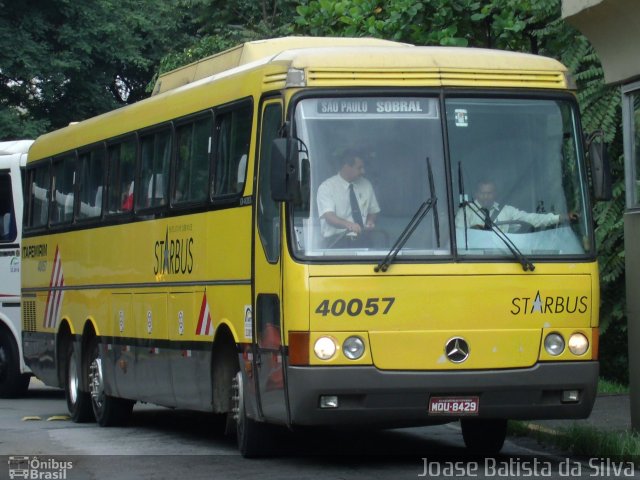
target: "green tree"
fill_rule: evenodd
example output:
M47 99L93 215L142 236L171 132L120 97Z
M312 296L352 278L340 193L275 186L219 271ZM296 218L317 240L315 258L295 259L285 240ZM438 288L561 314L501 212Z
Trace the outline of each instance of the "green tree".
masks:
M87 0L80 2L64 0L5 2L0 1L0 139L34 136L47 130L64 126L73 121L79 121L129 103L137 101L146 96L145 88L155 71L160 60L172 47L184 45L190 37L183 31L185 19L178 9L176 1L154 2L147 0Z
M158 74L166 72L248 41L285 36L291 34L297 1L291 0L237 0L233 1L219 0L181 0L182 6L187 9L191 29L194 33L192 44L183 49L175 49L162 59ZM156 78L146 88L151 91Z

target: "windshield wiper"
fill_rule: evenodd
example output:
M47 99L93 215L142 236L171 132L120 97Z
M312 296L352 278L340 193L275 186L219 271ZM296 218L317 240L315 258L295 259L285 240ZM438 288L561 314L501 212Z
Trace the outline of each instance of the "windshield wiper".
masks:
M429 158L427 156L427 170L431 197L424 201L420 206L410 221L400 234L388 253L382 261L374 268L374 272L386 272L388 268L395 259L402 248L406 243L417 227L430 210L434 208L434 227L438 249L440 246L439 223L436 206L437 204L437 198L435 195L435 190L432 170Z
M507 235L497 225L491 218L487 218L473 202L464 201L462 207L464 209L467 205L479 218L485 218L485 222L490 228L507 247L515 258L519 261L524 271L535 271L535 265L527 258L524 255Z

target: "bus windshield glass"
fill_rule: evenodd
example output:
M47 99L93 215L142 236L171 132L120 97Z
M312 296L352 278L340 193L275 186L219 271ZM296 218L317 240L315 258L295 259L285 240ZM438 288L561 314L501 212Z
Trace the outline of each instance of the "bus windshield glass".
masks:
M457 254L475 256L511 256L512 252L496 232L496 228L526 257L591 254L591 237L588 230L589 212L586 206L585 176L579 156L576 115L573 105L567 101L546 99L476 98L448 98L446 102L447 129L453 184Z
M308 257L383 257L403 233L408 236L397 257L416 258L450 255L451 251L447 205L446 175L440 107L437 97L346 97L302 99L296 106L295 127L300 159L301 188L299 198L294 207L294 247L298 255ZM410 232L405 229L424 203L430 201L431 207ZM433 191L429 182L429 171L433 179Z
M588 211L586 206L585 173L582 169L574 106L571 101L537 98L445 98L443 105L437 97L390 97L305 98L297 103L295 111L294 141L297 145L300 181L293 209L293 247L297 256L311 259L384 257L391 251L396 261L440 259L448 256L513 258L516 252L529 259L563 255L578 256L592 253ZM445 160L445 144L449 152L448 164Z

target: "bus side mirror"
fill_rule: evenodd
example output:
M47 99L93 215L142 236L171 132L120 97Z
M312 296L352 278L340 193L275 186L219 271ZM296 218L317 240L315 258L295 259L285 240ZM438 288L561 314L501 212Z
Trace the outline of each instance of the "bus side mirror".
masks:
M612 185L610 161L607 148L603 140L603 132L600 131L592 133L587 140L588 155L591 169L591 173L593 193L595 200L611 200L612 196Z
M271 155L271 191L272 199L277 202L290 201L294 199L298 175L297 156L294 149L295 143L286 138L277 138L273 140Z

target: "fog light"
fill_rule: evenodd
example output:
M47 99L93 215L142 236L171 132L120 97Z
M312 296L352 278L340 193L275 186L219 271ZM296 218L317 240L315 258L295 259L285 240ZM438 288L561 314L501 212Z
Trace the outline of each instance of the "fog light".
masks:
M568 347L571 352L575 355L582 355L588 350L589 346L589 342L587 338L583 334L579 333L575 333L570 336L568 343Z
M557 333L551 333L544 339L544 345L546 350L550 355L555 356L560 355L564 350L565 345L563 337Z
M347 338L344 342L342 347L344 355L351 360L356 360L363 356L365 350L365 346L363 341L360 337L356 336L352 336Z
M314 351L317 357L322 360L327 360L331 358L335 355L337 347L335 342L332 338L328 337L321 337L314 343Z
M577 390L566 390L562 392L562 403L577 403L579 400L579 391Z
M322 395L324 396L320 396L320 408L338 408L339 403L338 402L338 397L334 395Z

